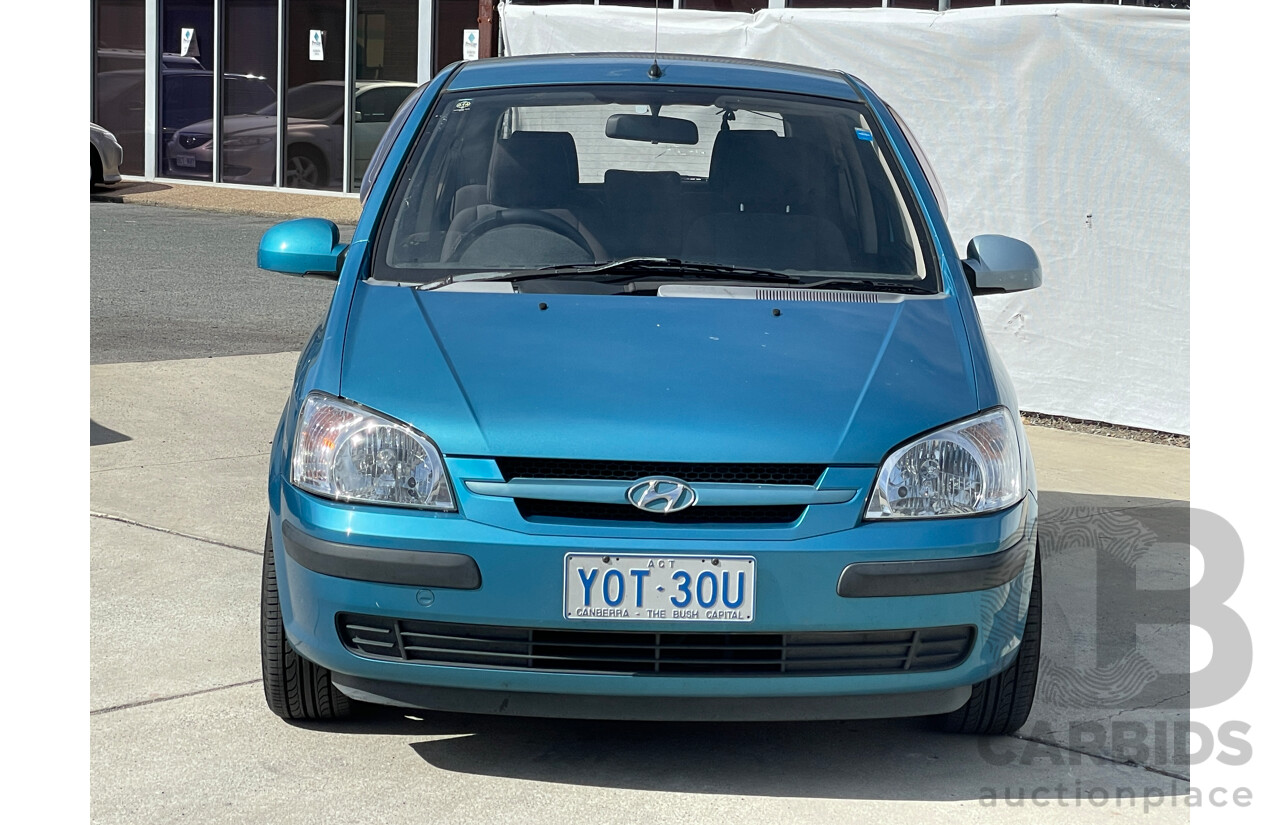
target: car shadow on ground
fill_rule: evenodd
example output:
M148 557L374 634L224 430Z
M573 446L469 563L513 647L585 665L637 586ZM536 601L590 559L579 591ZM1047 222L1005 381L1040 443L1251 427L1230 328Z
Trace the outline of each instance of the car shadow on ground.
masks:
M172 186L160 183L145 181L129 181L125 180L113 183L95 183L91 182L90 191L91 196L96 195L105 195L122 196L132 194L154 193L171 190Z
M973 801L989 806L1028 804L1031 798L1063 800L1060 804L1083 806L1105 800L1122 809L1121 800L1131 796L1140 805L1184 805L1189 783L1182 777L1072 751L1019 737L973 737L937 732L927 719L781 723L672 723L513 718L372 708L327 731L407 737L411 751L433 768L454 773L599 788L746 797L758 796L821 799Z
M1148 804L1184 805L1190 766L1177 729L1188 720L1189 618L1189 511L1186 502L1046 492L1041 493L1041 551L1044 555L1045 629L1038 696L1031 720L1011 737L970 737L940 733L925 719L782 723L667 723L513 718L364 707L353 720L313 728L337 732L409 737L411 750L432 767L453 772L596 787L726 795L849 799L976 800L983 804L1011 805L1032 796L1097 807L1101 798L1124 809L1126 794Z

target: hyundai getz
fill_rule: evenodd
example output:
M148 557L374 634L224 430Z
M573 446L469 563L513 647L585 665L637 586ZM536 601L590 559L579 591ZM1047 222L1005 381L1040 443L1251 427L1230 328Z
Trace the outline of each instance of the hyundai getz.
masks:
M301 355L272 450L262 590L262 661L267 704L285 719L340 718L360 703L497 714L659 720L746 720L934 716L945 729L974 733L1012 732L1029 716L1039 657L1041 583L1034 472L1010 379L982 332L973 296L1038 286L1041 266L1029 245L1000 235L978 235L960 256L947 229L944 197L919 146L895 112L853 75L786 65L669 55L578 55L482 60L449 66L404 103L369 166L362 215L348 244L330 221L303 218L266 231L257 258L264 269L337 278L330 309Z

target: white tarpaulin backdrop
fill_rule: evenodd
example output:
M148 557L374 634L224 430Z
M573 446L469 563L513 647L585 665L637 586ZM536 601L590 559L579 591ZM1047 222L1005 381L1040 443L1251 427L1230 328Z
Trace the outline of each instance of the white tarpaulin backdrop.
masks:
M977 299L986 331L1016 381L1022 409L1185 434L1190 432L1189 345L1189 129L1189 12L1118 6L1068 4L969 9L942 13L887 9L762 11L755 14L663 10L658 17L661 52L746 57L845 70L865 81L906 119L938 173L950 207L949 228L962 256L969 237L987 232L1010 235L1031 242L1042 259L1045 286L1032 292ZM598 6L534 6L503 4L500 17L505 54L654 50L653 10Z

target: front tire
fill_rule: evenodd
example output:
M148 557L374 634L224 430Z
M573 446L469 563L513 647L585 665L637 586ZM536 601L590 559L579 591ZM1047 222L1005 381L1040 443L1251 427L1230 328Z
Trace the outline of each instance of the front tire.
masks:
M352 710L352 701L331 684L330 671L303 658L294 650L285 635L280 608L271 532L269 526L265 540L261 600L261 656L265 698L271 711L282 718L290 720L326 720L348 717Z
M1018 653L1006 669L974 686L970 699L959 709L936 718L940 728L947 732L982 735L1005 735L1014 732L1024 724L1029 716L1036 691L1041 634L1041 555L1037 546L1025 629Z

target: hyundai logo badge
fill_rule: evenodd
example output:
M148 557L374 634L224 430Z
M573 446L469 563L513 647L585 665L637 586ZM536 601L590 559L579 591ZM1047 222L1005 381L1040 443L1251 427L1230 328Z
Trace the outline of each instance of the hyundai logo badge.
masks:
M683 510L694 505L697 500L696 492L687 484L677 479L666 477L651 477L637 481L626 492L627 500L635 507L645 512L666 514Z

